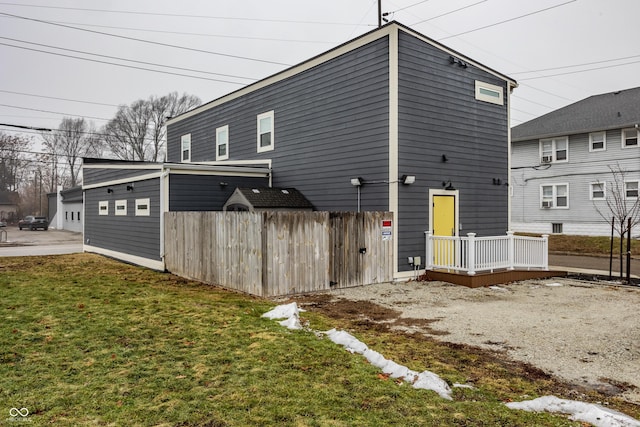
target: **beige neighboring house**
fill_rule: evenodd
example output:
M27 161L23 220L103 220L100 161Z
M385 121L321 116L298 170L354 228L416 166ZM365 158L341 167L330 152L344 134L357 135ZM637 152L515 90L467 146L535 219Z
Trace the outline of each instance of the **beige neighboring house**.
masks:
M19 196L18 192L4 191L0 191L0 221L12 222L18 220L17 215Z

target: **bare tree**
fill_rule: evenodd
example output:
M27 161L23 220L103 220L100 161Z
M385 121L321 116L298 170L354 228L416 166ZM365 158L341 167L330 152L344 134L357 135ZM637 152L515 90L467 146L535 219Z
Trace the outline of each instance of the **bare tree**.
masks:
M29 161L27 153L31 148L32 144L30 140L23 137L7 134L0 131L0 191L17 191L20 187L24 178Z
M626 179L627 171L617 165L615 166L609 166L613 179L611 183L611 188L606 190L606 204L607 210L602 209L598 205L594 203L595 208L598 213L605 221L609 222L612 217L615 218L615 229L621 238L628 232L629 219L631 219L631 229L640 224L640 199L637 192L639 189L631 190L627 188ZM636 192L630 196L632 191Z
M147 100L139 100L129 105L121 105L113 119L108 122L103 131L105 143L114 156L123 160L137 160L158 161L163 152L166 138L166 130L164 126L167 117L172 117L182 113L202 103L197 97L185 94L180 96L177 92L173 92L161 97L150 96Z
M83 118L63 118L58 130L50 133L43 133L44 145L52 155L46 159L46 163L51 163L53 172L51 185L55 188L58 183L58 165L64 165L64 167L60 172L62 176L69 176L68 186L73 187L78 184L81 165L81 159L84 157L96 156L99 152L99 146L96 142L94 127ZM60 162L58 157L64 159Z

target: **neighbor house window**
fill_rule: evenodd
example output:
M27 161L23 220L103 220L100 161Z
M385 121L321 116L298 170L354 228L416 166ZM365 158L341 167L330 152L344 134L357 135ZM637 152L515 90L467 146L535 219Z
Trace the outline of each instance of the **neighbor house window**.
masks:
M564 209L568 208L568 184L553 184L551 185L541 185L541 208L549 209L550 208L559 208Z
M540 140L540 147L541 163L564 162L568 161L568 137L562 137L560 138L544 139Z
M597 132L589 134L589 140L589 151L593 152L594 151L602 151L606 150L606 132Z
M229 158L228 149L229 151L229 131L228 126L224 126L216 129L216 160L225 160Z
M590 186L590 199L593 200L605 200L606 196L606 187L605 183L597 182L595 183L591 183Z
M181 161L184 162L190 162L191 160L191 134L186 134L181 137Z
M269 111L271 112L264 113L257 116L257 152L269 151L274 149L274 111Z
M99 215L108 215L109 213L109 202L107 201L100 201L99 204Z
M635 199L638 198L639 194L639 182L637 181L627 181L624 183L626 199L627 198L631 199Z
M499 105L504 105L503 89L502 87L479 81L475 81L475 99Z
M79 221L81 220L80 211L78 211L77 214L77 220Z
M115 215L118 216L126 216L127 214L127 200L116 200L115 203Z
M625 148L634 147L638 147L638 129L633 128L631 129L624 129L622 132L622 147Z
M68 221L68 211L65 211L65 220Z
M149 197L144 199L136 199L135 202L135 216L149 216L150 214L150 201Z
M561 223L552 223L552 233L555 234L559 234L563 233L563 224Z

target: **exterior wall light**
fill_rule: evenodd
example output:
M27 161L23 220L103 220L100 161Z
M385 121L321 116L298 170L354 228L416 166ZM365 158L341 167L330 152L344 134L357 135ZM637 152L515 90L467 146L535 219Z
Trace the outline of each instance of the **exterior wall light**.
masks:
M350 181L353 186L362 186L364 182L363 178L359 177L355 178L352 178L351 181Z
M411 175L403 175L400 179L400 182L401 180L402 184L407 185L414 184L415 182L415 176Z
M108 194L113 193L113 189L112 188L108 188L107 191Z

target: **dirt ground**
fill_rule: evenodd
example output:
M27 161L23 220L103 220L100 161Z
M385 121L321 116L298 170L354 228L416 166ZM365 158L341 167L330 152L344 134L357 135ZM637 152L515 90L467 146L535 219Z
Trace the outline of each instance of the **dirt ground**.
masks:
M422 334L442 341L473 346L488 350L503 358L529 364L582 389L595 389L607 395L617 396L636 404L640 404L640 287L628 287L564 278L526 281L507 285L473 289L441 282L411 282L374 285L333 291L327 294L296 298L302 308L323 312L337 318L366 319L409 334Z

